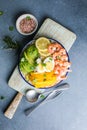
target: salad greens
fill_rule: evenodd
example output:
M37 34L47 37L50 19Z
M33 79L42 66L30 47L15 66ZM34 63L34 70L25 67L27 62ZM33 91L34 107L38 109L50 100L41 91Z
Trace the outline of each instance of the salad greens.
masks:
M22 74L26 74L33 71L34 70L36 66L36 62L35 59L38 58L39 54L37 49L33 43L32 45L31 45L26 49L25 50L23 53L22 58L21 56L21 60L19 64L20 70L24 73Z

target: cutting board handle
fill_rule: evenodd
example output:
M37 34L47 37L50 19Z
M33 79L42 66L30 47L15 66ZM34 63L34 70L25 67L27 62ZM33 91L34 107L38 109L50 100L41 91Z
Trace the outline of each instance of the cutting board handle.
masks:
M7 118L12 119L18 107L21 100L23 96L23 94L19 93L17 93L17 94L9 106L4 113L4 114Z

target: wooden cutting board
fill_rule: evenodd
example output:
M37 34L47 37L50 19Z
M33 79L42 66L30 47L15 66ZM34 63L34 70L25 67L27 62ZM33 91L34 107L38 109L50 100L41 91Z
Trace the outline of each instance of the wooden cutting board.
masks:
M40 36L45 36L51 38L52 38L58 41L65 47L68 52L69 50L75 41L76 39L76 34L75 34L69 30L58 23L57 23L49 18L47 18L43 23L39 30L35 36L34 39L38 38ZM8 82L8 84L10 87L23 94L25 94L26 90L30 88L32 88L32 86L28 85L22 78L19 73L18 68L18 66L17 66L11 76ZM43 89L38 89L38 91L42 91L41 92L45 90Z

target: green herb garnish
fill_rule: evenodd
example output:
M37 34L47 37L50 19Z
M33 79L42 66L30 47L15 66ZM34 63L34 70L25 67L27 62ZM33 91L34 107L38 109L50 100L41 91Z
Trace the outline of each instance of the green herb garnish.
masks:
M4 43L5 41L6 46L4 46L4 49L18 49L19 47L19 45L17 41L13 41L13 39L9 36L5 36L3 39Z
M46 66L46 63L42 63L42 66Z
M9 30L12 31L14 30L14 26L9 26Z
M36 68L34 66L30 66L30 68L32 71Z
M6 98L4 96L0 96L0 100L4 100Z
M42 98L44 98L46 97L42 94L41 93L40 98L44 99Z
M4 12L2 11L0 11L0 16L4 14Z
M48 59L52 61L52 58L51 57Z
M42 75L45 77L46 77L46 74Z
M28 16L27 15L26 20L30 20L31 18L32 17Z
M60 54L58 57L57 55L57 59L60 60L61 58Z
M38 66L38 63L36 62L33 64L36 66Z
M34 79L33 82L36 83L37 81L37 79Z

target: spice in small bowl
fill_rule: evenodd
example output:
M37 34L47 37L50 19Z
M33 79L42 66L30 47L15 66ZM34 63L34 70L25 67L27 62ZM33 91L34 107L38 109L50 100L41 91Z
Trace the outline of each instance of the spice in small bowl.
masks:
M36 30L38 26L38 22L36 18L34 18L36 17L30 14L24 14L22 15L17 19L16 23L16 27L19 33L21 33L23 35L29 35L33 34Z

